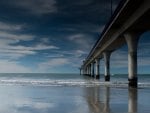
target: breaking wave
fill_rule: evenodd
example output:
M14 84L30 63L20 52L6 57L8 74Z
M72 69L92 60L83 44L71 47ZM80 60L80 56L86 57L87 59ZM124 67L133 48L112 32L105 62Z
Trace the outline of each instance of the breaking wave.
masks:
M43 80L22 79L12 79L14 80L7 79L9 80L5 79L4 80L0 80L0 84L3 85L13 85L28 86L79 86L83 87L82 86L86 87L101 86L119 87L128 87L128 82L123 82L125 81L119 82L103 82L96 80L74 80L72 79L68 80L70 79L66 80L51 80L47 79ZM138 87L150 87L150 83L146 82L148 83L138 83Z

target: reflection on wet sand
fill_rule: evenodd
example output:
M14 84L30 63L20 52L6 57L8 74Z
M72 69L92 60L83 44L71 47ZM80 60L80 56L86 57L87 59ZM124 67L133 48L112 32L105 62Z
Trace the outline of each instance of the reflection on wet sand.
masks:
M113 111L117 111L115 112L119 113L121 112L116 109L112 109L114 108L110 106L110 99L111 101L110 94L111 94L110 91L111 88L109 87L102 87L99 86L95 87L85 88L85 94L86 99L89 109L92 113L111 113L111 109ZM138 107L137 99L138 101L137 90L139 89L130 89L129 87L128 92L128 101L124 103L127 103L127 106L124 107L127 107L128 105L128 109L127 112L130 113L137 113L137 105ZM113 104L112 102L111 106ZM124 112L123 110L122 112Z
M137 113L137 102L138 98L137 93L137 89L131 88L129 88L128 91L129 100L128 101L128 113Z
M98 87L89 87L91 88L87 88L85 89L86 99L88 103L90 111L96 113L102 113L100 112L104 113L108 113L110 112L109 103L109 99L110 91L109 87L102 88Z
M110 101L110 88L109 87L105 87L104 91L105 89L104 94L104 107L103 112L105 113L109 113L110 111L110 103L109 105Z

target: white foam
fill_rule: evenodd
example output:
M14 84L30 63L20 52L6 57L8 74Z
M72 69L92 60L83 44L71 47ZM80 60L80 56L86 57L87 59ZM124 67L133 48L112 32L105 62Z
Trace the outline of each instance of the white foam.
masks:
M78 79L72 80L74 79L62 80L58 80L42 79L11 79L13 80L9 79L2 79L4 80L0 80L0 84L5 85L20 85L25 86L23 85L28 86L26 85L35 86L84 86L88 87L97 86L103 86L118 87L126 87L128 86L128 82L120 81L122 82L116 82L118 81L112 82L103 82L96 80L86 80ZM138 86L141 87L150 87L150 83L138 83Z
M150 83L148 82L142 82L144 83L140 82L139 81L138 85L141 89L142 88L150 87Z

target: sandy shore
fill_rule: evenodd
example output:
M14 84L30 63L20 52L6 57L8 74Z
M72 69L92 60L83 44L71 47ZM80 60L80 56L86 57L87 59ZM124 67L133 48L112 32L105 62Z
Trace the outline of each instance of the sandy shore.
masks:
M149 96L150 92L150 89L146 88L145 89L141 89L135 90L137 89L119 88L112 88L101 86L103 87L77 87L69 86L71 87L65 86L50 87L42 86L13 86L4 85L0 86L0 101L1 99L0 108L0 113L54 113L149 113L150 111L149 105L150 100Z

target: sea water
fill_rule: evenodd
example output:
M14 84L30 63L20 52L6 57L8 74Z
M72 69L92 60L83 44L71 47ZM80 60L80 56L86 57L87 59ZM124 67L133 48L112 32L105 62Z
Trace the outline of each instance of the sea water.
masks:
M0 108L0 113L59 113L149 113L150 111L150 97L149 99L150 93L150 85L149 81L150 79L150 75L138 75L138 88L134 89L128 88L128 83L127 79L128 79L127 75L123 74L119 74L111 76L111 82L104 82L104 76L102 75L99 80L96 80L87 76L76 74L56 74L42 73L44 74L38 73L17 73L19 74L10 73L8 74L0 74L0 101L1 99Z

